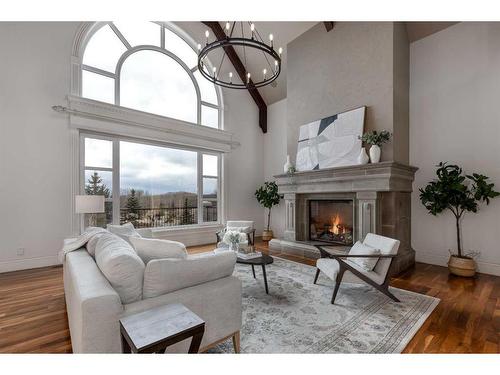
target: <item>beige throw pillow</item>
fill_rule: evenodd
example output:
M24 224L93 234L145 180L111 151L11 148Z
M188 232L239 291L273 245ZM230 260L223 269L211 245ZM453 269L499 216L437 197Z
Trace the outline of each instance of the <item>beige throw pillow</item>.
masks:
M145 264L154 259L164 259L168 258L183 259L187 259L187 252L184 244L174 241L159 239L154 239L130 237L130 241L136 252Z

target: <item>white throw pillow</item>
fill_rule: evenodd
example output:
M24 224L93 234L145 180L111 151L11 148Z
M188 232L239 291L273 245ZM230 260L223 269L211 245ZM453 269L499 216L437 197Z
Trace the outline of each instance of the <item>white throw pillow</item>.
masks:
M136 230L132 223L125 223L127 224L120 225L116 225L108 224L107 226L107 230L112 233L122 238L126 241L131 244L130 240L128 239L131 237L141 237L141 236Z
M168 258L185 259L187 258L187 252L184 244L174 241L159 239L150 239L146 238L130 237L130 241L136 252L145 264L154 259L164 259Z
M98 233L91 237L91 239L87 242L86 247L87 250L90 255L94 258L95 258L95 252L98 240L105 232L100 232L102 233Z
M95 255L96 264L118 294L123 304L134 302L142 299L142 293L145 265L141 258L136 254L131 245L121 238L111 233L104 233L99 239L97 243Z
M351 255L378 255L381 253L380 250L364 244L358 240L352 247L348 254ZM376 258L346 258L351 262L356 264L366 271L372 271L375 267L379 259L378 257Z

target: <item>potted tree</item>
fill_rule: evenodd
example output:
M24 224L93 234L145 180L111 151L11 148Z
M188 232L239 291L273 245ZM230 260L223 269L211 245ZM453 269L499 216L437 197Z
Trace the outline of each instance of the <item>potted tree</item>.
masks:
M457 253L453 254L450 250L450 258L448 264L448 268L452 274L471 277L475 275L476 265L471 253L465 254L462 249L460 229L460 223L463 216L466 212L471 212L476 213L480 202L485 202L489 204L491 198L497 197L500 193L494 190L494 184L487 181L489 177L475 173L471 175L464 175L461 168L456 165L447 165L447 163L440 162L437 166L436 174L438 178L432 181L424 188L419 189L421 202L432 215L436 215L446 210L451 211L455 218L456 225L457 247Z
M280 199L280 195L278 193L278 187L276 182L265 182L263 186L256 190L255 194L256 198L260 204L264 207L268 209L267 225L266 230L264 230L262 234L262 239L265 241L270 241L273 237L273 233L271 229L270 231L271 210L273 206L279 204Z
M377 163L380 161L381 153L381 145L389 141L392 135L389 131L385 130L378 132L375 130L373 131L364 133L359 139L363 142L367 144L371 145L369 151L370 159L371 163Z

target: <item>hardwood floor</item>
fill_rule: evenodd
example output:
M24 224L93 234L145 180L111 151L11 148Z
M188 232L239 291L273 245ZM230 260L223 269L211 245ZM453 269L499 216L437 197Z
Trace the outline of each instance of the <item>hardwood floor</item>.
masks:
M391 285L396 287L441 298L441 302L406 348L404 353L500 353L500 277L480 274L474 279L468 279L450 276L445 267L417 263L416 267L402 275L392 279ZM0 353L71 353L71 346L65 306L62 276L62 267L47 267L45 268L0 274ZM213 244L189 248L190 254L213 250ZM314 261L303 258L283 255L284 258L312 265ZM256 245L262 252L268 252L267 245L261 242ZM272 252L272 256L283 256Z

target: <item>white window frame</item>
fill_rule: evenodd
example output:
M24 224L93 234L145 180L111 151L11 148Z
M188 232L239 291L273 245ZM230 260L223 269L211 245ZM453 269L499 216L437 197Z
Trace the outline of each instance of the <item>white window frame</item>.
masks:
M79 81L76 90L72 90L73 95L82 96L82 87L81 83L83 70L110 78L114 80L114 105L120 106L120 92L121 70L123 64L128 57L137 52L148 50L158 52L170 57L175 61L184 69L191 79L196 91L197 99L197 118L196 125L206 126L202 124L202 107L205 106L218 110L218 125L217 129L223 129L223 116L222 95L220 87L214 85L217 98L217 104L209 103L202 100L200 87L194 75L198 68L197 66L190 68L174 53L165 48L165 29L169 30L185 42L196 53L197 49L195 41L179 28L175 25L169 22L153 22L160 26L160 46L142 45L132 47L116 26L111 22L96 22L87 33L83 42L79 48L79 62L80 69L78 76ZM122 43L126 49L119 59L114 72L109 72L98 68L83 64L83 57L86 46L92 37L98 30L107 25L108 25ZM212 65L210 61L206 61L206 65L211 69ZM168 118L167 116L161 116Z
M141 144L189 151L197 153L197 210L198 220L197 224L159 227L151 227L147 229L159 229L163 230L204 227L214 225L221 225L223 218L222 180L221 178L223 153L212 151L194 147L181 146L164 142L153 141L141 139L85 131L81 131L79 135L80 139L80 194L85 194L85 170L100 170L112 172L112 198L111 198L113 210L112 221L113 224L120 224L120 141L137 143ZM217 175L218 182L217 185L217 221L203 221L203 154L218 156ZM105 140L112 142L112 168L93 167L85 165L85 138ZM80 223L80 229L84 229L84 220L82 216Z

